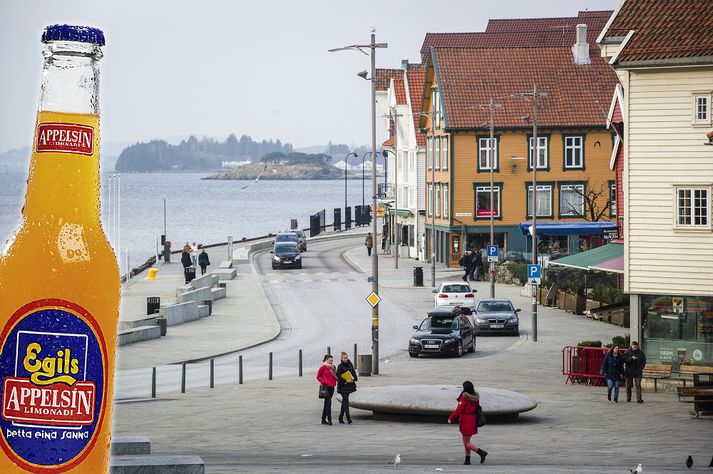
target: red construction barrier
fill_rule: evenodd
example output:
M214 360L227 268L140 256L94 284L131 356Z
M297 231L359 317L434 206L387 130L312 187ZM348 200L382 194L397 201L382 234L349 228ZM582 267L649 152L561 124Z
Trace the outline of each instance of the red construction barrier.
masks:
M565 346L562 351L563 356L562 363L562 374L567 377L565 383L582 383L594 385L601 385L605 383L605 377L600 374L600 370L602 362L608 351L608 348L600 347Z

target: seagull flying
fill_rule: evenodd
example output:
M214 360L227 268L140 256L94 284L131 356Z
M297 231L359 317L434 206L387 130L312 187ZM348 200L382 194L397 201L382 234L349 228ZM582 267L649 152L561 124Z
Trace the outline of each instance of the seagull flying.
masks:
M693 459L691 455L690 454L686 460L685 464L688 469L691 469L694 463Z
M262 175L266 170L268 166L266 163L262 171L260 171L260 172L254 180L253 183L248 184L240 188L240 189L244 189L248 188L251 184L257 183Z
M639 474L643 472L643 469L641 464L639 463L636 468L631 469L630 472L633 474Z
M397 453L392 461L389 461L389 464L394 464L392 465L398 466L401 462L401 458L400 454Z

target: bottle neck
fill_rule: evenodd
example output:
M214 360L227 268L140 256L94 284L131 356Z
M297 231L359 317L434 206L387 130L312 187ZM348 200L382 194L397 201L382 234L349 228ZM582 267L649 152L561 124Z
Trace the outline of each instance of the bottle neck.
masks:
M49 42L43 52L45 59L28 185L24 214L27 220L48 224L61 220L70 220L86 222L99 222L99 74L98 62L102 55L100 48L92 44L64 41Z

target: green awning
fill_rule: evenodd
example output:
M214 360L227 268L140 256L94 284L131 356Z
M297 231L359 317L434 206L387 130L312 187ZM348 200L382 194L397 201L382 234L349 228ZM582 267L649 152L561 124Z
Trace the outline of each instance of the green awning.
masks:
M393 208L389 208L389 214L391 215L395 215L393 214L397 213L399 217L404 218L412 217L413 215L410 210L402 209L394 210Z
M621 244L609 244L587 251L571 255L555 260L549 261L550 265L555 265L586 270L596 270L614 273L623 273L623 260L624 246Z

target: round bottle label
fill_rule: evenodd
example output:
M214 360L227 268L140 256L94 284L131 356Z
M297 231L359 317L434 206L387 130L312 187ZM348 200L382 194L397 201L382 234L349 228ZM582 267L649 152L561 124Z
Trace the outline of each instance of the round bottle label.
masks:
M78 305L58 299L36 301L23 306L9 319L0 335L0 365L2 410L0 420L0 445L7 456L19 466L31 472L63 472L76 466L89 454L100 430L105 406L106 346L101 330L91 314Z

